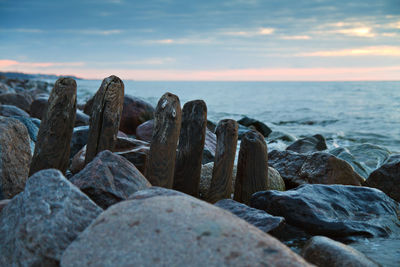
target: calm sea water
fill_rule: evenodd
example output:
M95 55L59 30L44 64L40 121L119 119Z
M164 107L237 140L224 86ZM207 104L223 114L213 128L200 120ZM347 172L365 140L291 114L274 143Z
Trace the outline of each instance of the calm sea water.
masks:
M246 115L266 123L272 130L285 132L300 137L319 133L326 137L329 147L346 146L356 144L369 143L385 147L393 152L400 152L400 82L236 82L141 82L125 80L125 93L141 98L151 103L155 106L162 94L168 91L179 96L182 105L189 100L202 99L208 104L208 118L215 122L225 118L239 119ZM78 80L78 87L79 101L84 102L85 99L94 94L101 84L101 80Z

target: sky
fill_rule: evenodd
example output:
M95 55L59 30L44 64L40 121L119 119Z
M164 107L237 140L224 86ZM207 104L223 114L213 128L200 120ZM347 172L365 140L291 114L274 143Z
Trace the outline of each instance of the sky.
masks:
M196 1L184 0L146 0L140 1L112 0L0 0L0 71L13 71L77 76L90 79L101 79L113 74L125 79L141 80L246 81L337 81L360 80L400 80L400 0L338 0L334 1L318 0L301 1L297 0L207 0Z

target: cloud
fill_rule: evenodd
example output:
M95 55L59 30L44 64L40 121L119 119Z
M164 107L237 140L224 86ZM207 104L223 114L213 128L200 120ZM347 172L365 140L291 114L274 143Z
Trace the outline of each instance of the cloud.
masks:
M145 43L156 44L163 44L167 45L174 44L180 45L193 44L209 44L213 43L213 39L209 38L203 38L205 39L199 38L179 38L175 39L169 39L151 40L145 41Z
M280 39L287 40L307 40L311 39L311 37L307 35L295 35L291 36L281 36Z
M370 38L376 36L376 34L373 30L373 27L380 27L376 24L367 23L359 21L353 22L348 22L338 21L340 22L323 24L317 27L318 31L314 32L317 34L340 34L349 36L364 37Z
M13 29L0 29L0 32L7 32L24 33L44 33L45 31L41 29L33 28L15 28Z
M353 28L341 29L333 31L331 32L336 33L344 34L349 36L368 37L374 37L375 35L370 27L359 27L357 28Z
M89 29L86 29L82 30L70 30L68 31L80 34L95 35L103 35L105 36L119 34L123 32L122 30L117 29L107 30Z
M354 56L400 56L400 47L394 46L370 46L372 47L367 47L348 49L340 50L320 51L308 53L303 53L297 54L297 56L322 57L331 57Z
M40 68L59 67L77 67L82 66L85 64L82 62L21 62L13 60L5 59L1 59L0 62L0 68L15 68L13 67L20 68Z
M237 36L248 37L259 36L266 35L270 35L274 33L276 29L272 28L267 28L261 27L256 30L246 31L223 31L222 34L223 35Z

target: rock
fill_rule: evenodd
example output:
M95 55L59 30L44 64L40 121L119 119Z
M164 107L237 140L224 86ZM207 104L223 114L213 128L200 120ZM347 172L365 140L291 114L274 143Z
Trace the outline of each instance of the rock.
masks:
M205 200L208 191L210 187L211 182L214 163L212 162L202 165L202 167L199 188L199 198ZM285 184L283 180L278 171L273 168L269 166L268 169L267 190L274 190L285 191ZM237 171L237 167L238 166L234 165L232 175L232 188L235 188L235 183Z
M125 200L133 193L151 186L151 185L143 175L138 171L134 165L124 158L106 150L106 151L101 152L81 171L70 179L71 182L79 188L97 204L104 209L120 201Z
M374 262L358 251L346 245L323 236L314 236L309 240L303 248L301 253L305 260L317 266L336 267L348 266L357 267L378 267L379 265Z
M337 157L338 158L343 160L349 163L358 174L365 179L368 177L368 172L354 157L350 152L348 149L340 147L336 148L335 148L329 151L329 153Z
M154 126L154 120L152 119L153 120L149 120L139 125L136 129L136 135L137 139L142 140L147 142L151 142Z
M139 266L264 266L309 266L302 258L274 238L228 212L199 200L186 195L159 196L148 197L125 201L112 206L103 213L67 248L62 257L61 266L128 266L133 264Z
M215 132L217 125L217 124L209 120L207 120L207 129L211 131L212 133L216 133Z
M268 167L268 171L267 188L268 190L272 190L285 191L286 189L284 181L281 176L277 170L271 167Z
M400 155L398 154L390 157L386 163L376 170L372 172L366 181L366 185L375 188L379 189L398 202L400 202Z
M124 99L124 85L121 79L113 75L104 79L99 89L96 93L94 99L90 121L90 125L87 145L87 149L85 161L85 164L89 163L100 151L107 150L114 151L114 147L117 139Z
M122 115L120 125L120 130L127 134L136 134L136 128L141 124L145 122L154 118L154 113L155 111L152 105L138 98L129 95L125 95L124 100Z
M70 159L74 157L87 143L88 136L89 130L89 126L80 126L75 128L74 127L71 139L70 148Z
M251 129L240 124L238 124L238 140L241 140L243 136L246 132L250 131Z
M207 128L206 131L205 141L202 159L202 164L205 164L210 162L214 162L215 157L215 153L217 140L216 135Z
M327 149L327 147L325 139L322 135L318 134L315 134L317 135L307 137L300 139L299 139L287 147L286 151L287 150L293 151L299 153L308 153L313 152L322 151Z
M394 201L382 192L376 189L365 187L355 186L335 185L305 184L294 189L282 192L273 190L269 191L258 192L253 195L250 202L251 207L263 210L272 215L285 217L287 224L299 227L303 229L310 234L315 235L323 235L335 238L345 239L359 237L367 237L388 236L393 232L400 232L400 223L398 217L400 214L399 204Z
M272 131L268 136L268 143L276 142L280 140L281 141L288 142L292 142L296 141L297 138L294 136L290 134L279 131Z
M316 152L312 154L300 154L290 151L280 151L274 150L268 154L268 161L269 165L275 168L280 174L285 182L286 188L293 188L305 183L316 184L336 184L361 185L364 181L364 179L354 171L352 167L346 162L328 153L322 152Z
M11 105L13 105L27 112L28 114L30 111L30 107L32 100L32 98L28 96L23 94L13 93L7 93L5 94L1 94L0 97L0 104Z
M9 204L4 208L0 214L0 244L2 244L0 251L0 266L57 266L63 252L70 243L103 211L77 188L64 178L60 171L52 169L48 169L36 173L32 176L28 180L24 191L13 198Z
M0 116L9 117L14 116L29 117L29 114L23 110L17 107L12 105L8 105L4 104L5 105L0 104Z
M31 175L40 170L52 168L58 169L64 173L65 173L69 164L70 144L76 112L76 95L77 91L76 86L76 82L71 78L61 78L57 80L55 85L51 92L46 112L40 125L35 149L30 168L29 174Z
M36 119L28 117L12 116L12 118L14 118L18 120L25 125L26 129L27 128L30 139L31 156L32 155L34 154L35 144L37 140L37 136L38 134L39 128L35 122Z
M7 84L6 84L2 82L0 82L0 94L9 93L10 91L10 90Z
M87 100L86 104L84 105L83 112L89 116L91 116L92 112L92 109L94 100L94 96L92 97L91 98Z
M74 127L84 126L89 124L90 117L81 111L77 109L76 113L76 117Z
M152 186L150 187L136 192L128 198L129 200L140 199L150 198L160 196L187 196L187 194L171 189L167 189L162 187Z
M285 223L285 219L283 217L279 217L273 216L261 210L252 208L246 205L230 199L224 199L215 203L214 205L230 212L249 223L255 226L266 233L272 231L277 228L281 227Z
M41 120L46 112L48 107L48 97L50 96L40 96L33 100L30 106L30 113L32 117L37 118Z
M249 128L252 127L259 132L265 137L268 137L269 135L272 131L267 125L257 120L251 118L245 117L244 117L238 121L238 123Z
M7 205L8 204L10 203L11 199L2 199L4 200L0 200L0 215L1 213L1 212Z
M390 151L387 149L376 145L368 144L360 144L362 145L357 145L346 147L349 151L354 157L364 168L369 175L373 171L378 168L388 159L390 155Z
M26 181L28 177L29 167L31 160L31 154L28 131L24 125L18 119L2 117L0 115L0 192L0 200L6 198L11 198L13 197L24 189Z

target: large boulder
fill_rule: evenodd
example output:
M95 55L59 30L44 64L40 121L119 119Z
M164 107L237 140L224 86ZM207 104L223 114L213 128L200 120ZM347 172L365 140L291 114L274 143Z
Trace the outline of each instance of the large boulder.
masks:
M145 122L154 118L154 109L152 105L138 98L127 95L125 95L123 109L119 129L123 132L127 134L136 134L136 128L141 124Z
M61 265L65 267L75 266L192 266L310 266L302 258L274 238L228 212L187 195L163 194L121 202L110 207L95 220L67 249L62 256Z
M287 188L293 188L305 183L316 184L333 184L360 185L364 182L363 178L355 172L353 168L345 161L337 158L329 153L321 152L316 152L312 154L301 154L290 151L280 151L274 150L268 154L268 161L269 165L277 169L285 182Z
M258 131L259 132L265 137L269 137L268 136L272 131L267 125L262 122L259 121L251 118L245 117L244 117L236 122L242 125Z
M29 114L23 110L13 105L1 104L0 105L0 116L9 117L14 116L29 117Z
M10 201L0 214L0 266L58 266L59 261L63 252L66 248L103 210L99 207L86 196L76 187L66 180L60 171L53 169L46 169L38 172L31 176L27 182L24 192L19 194Z
M355 267L378 267L379 265L368 258L360 252L342 243L333 240L323 236L314 236L306 243L302 250L302 256L309 262L317 266L332 267L340 267L344 266Z
M280 227L282 227L286 220L282 217L273 216L269 214L264 211L258 209L252 208L244 204L238 202L231 199L223 199L213 204L216 206L226 210L260 229L266 233L274 230Z
M303 138L297 140L286 148L286 150L295 151L293 152L302 153L308 153L313 152L322 151L327 149L327 147L325 139L322 135L318 134L315 135Z
M250 202L250 206L264 211L275 216L283 216L288 224L301 228L313 235L326 235L334 238L347 239L359 236L369 237L386 236L400 232L400 223L398 216L400 215L399 204L380 191L372 188L358 186L305 184L294 189L282 192L273 190L258 192L253 195Z
M18 120L25 125L26 129L27 128L30 139L30 144L31 152L32 156L34 153L35 143L36 143L39 130L39 126L37 125L36 118L24 117L16 116L11 117L14 118Z
M126 159L107 150L101 152L81 171L70 179L71 182L81 189L81 191L88 195L94 202L104 209L120 201L125 200L132 194L139 190L140 190L150 187L151 185L143 175L137 170L135 166Z
M12 105L16 106L21 109L27 112L28 114L30 111L30 107L32 100L32 99L29 95L16 93L8 93L4 94L0 94L0 104Z
M339 147L329 150L329 153L335 156L340 159L344 160L349 163L358 174L365 179L368 177L368 172L361 163L357 161L347 148Z
M154 119L150 120L149 120L139 125L136 129L136 138L147 142L151 142L152 138L153 131L154 127Z
M23 190L28 176L31 157L30 141L27 129L21 122L14 118L8 118L0 116L0 192L0 199L7 198L11 198Z
M372 172L366 181L366 185L372 187L380 189L384 192L389 196L398 202L400 202L400 155L398 154L390 157L386 163L376 170Z

